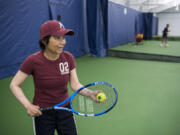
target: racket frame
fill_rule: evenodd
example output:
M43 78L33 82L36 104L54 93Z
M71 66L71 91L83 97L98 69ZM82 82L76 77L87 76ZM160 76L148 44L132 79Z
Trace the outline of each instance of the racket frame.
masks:
M118 94L115 87L113 85L106 82L95 82L88 84L82 87L76 91L69 97L63 101L58 104L55 105L51 107L43 108L40 109L41 111L53 109L58 110L63 110L67 111L72 112L78 115L87 117L92 116L98 116L108 112L116 105L118 98ZM108 108L102 112L94 114L86 114L80 113L74 110L72 106L72 103L73 99L75 96L77 94L82 90L85 88L86 88L90 86L95 85L98 84L104 84L108 85L114 90L115 96L115 100L113 104ZM65 107L59 107L62 105L66 103L67 102L70 101L70 109Z

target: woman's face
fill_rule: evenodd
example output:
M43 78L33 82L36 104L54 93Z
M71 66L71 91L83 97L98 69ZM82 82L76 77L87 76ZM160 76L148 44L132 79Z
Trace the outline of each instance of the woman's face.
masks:
M60 54L62 52L64 47L66 43L66 40L64 36L51 36L49 40L49 42L46 47L47 48L44 48L52 53Z

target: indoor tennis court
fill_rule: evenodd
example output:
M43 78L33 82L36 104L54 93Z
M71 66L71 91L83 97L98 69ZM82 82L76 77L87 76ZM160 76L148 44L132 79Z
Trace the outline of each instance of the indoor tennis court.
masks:
M106 114L95 117L85 117L74 114L78 133L78 135L152 135L179 135L180 113L179 99L180 93L180 42L179 19L180 15L179 8L180 0L106 0L65 0L67 1L58 0L32 1L30 0L19 2L15 0L11 1L1 1L0 7L2 15L0 17L1 23L0 28L2 32L0 35L0 81L1 90L0 99L1 106L0 125L0 135L35 135L33 127L32 118L27 114L26 110L19 101L15 98L10 89L10 84L15 74L18 70L20 66L28 56L40 50L38 43L40 37L39 32L41 24L48 20L58 20L57 16L61 15L61 21L65 27L75 30L75 35L71 37L66 37L67 43L63 50L70 52L75 57L78 79L84 85L94 82L107 82L111 84L116 88L118 95L118 101L114 108ZM24 94L32 103L35 93L35 85L31 74L21 85ZM163 44L168 46L161 47L162 40L162 32L166 24L170 24L170 30L168 33L168 41ZM143 34L141 45L136 43L136 34ZM73 94L69 83L68 90L69 95ZM57 130L54 135L58 135ZM5 7L11 7L10 9Z
M180 120L179 112L180 113L179 101L180 102L179 96L180 94L179 90L180 84L177 82L180 78L179 69L180 71L180 63L157 62L136 60L132 60L109 57L105 58L94 58L87 56L77 59L78 71L80 81L84 84L94 81L98 81L100 80L113 83L113 85L117 88L119 96L118 102L115 108L110 112L102 116L90 118L85 118L81 116L76 116L77 125L79 134L87 134L85 135L100 134L108 135L111 134L119 134L128 135L132 134L137 135L148 135L157 134L170 135L168 134L178 135L180 131L178 127ZM25 134L29 135L33 134L32 125L32 120L26 113L26 112L17 101L10 92L8 85L10 82L11 78L12 77L0 80L2 90L1 99L2 108L1 109L1 134ZM33 96L33 81L31 77L24 83L22 87L27 89L24 91L31 100Z
M112 48L110 49L116 50L132 52L146 53L153 54L157 54L173 56L180 56L180 50L179 41L169 41L169 46L167 47L160 47L160 41L154 40L145 40L143 43L143 45L139 45L132 43L130 43L125 45L119 46Z

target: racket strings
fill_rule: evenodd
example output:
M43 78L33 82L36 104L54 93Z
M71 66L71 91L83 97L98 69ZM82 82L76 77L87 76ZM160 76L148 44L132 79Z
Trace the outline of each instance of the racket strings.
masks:
M74 98L72 102L72 105L73 109L80 113L87 114L95 114L100 113L110 108L111 108L111 107L115 102L116 98L116 94L114 90L111 86L103 84L98 84L90 86L89 85L88 89L94 91L99 90L106 94L106 100L102 102L98 102L98 103L92 100L91 98L77 94Z

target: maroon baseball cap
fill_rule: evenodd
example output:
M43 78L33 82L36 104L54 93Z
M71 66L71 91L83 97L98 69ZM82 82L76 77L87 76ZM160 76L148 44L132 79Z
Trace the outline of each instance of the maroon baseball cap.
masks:
M40 32L41 39L49 35L56 36L61 36L70 35L74 35L74 31L69 29L65 29L65 28L62 23L59 22L55 20L50 20L46 22L41 25Z

